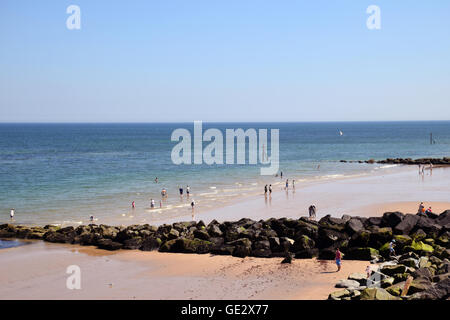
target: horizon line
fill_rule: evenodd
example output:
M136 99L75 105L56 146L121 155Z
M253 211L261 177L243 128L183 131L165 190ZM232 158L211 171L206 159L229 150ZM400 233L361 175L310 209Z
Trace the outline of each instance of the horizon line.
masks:
M321 121L317 120L307 121L216 121L194 120L189 121L157 121L149 122L127 121L123 122L117 121L73 121L75 122L67 121L51 121L47 122L43 121L0 121L0 124L162 124L185 123L192 123L195 121L201 121L205 123L364 123L368 123L399 122L449 122L450 120L327 120Z

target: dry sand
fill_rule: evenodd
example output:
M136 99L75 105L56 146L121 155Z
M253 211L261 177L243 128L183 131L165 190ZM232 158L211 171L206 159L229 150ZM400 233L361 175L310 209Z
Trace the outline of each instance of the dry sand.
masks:
M280 264L281 258L266 259L249 257L244 259L227 256L220 256L131 251L110 252L89 247L61 245L42 242L35 242L30 245L2 250L0 256L0 299L326 299L329 293L334 290L334 285L339 279L343 279L353 272L363 272L367 265L366 261L344 261L342 270L337 274L334 261L319 261L315 259L294 260L292 264ZM68 265L78 265L81 270L81 290L68 290L65 282L69 276L66 272Z

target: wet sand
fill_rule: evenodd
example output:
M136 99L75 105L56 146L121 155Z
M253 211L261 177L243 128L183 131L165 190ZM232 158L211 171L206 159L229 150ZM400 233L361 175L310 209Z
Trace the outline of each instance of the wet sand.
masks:
M344 214L363 216L367 217L381 215L387 211L399 210L410 213L416 213L420 202L423 201L426 207L431 206L434 212L440 213L450 207L450 167L433 168L432 174L427 170L423 176L418 174L417 168L409 166L401 166L386 170L382 170L377 174L304 184L297 182L295 189L290 188L287 192L280 187L275 190L271 197L265 197L263 192L258 196L245 199L229 206L195 214L195 219L208 222L214 219L221 221L234 221L244 217L256 220L281 217L296 218L307 215L308 207L312 204L317 205L317 219L329 214L335 217L340 217ZM190 214L176 220L180 221L188 221L192 219ZM158 223L172 223L177 221L172 219L166 220L162 218Z
M37 242L28 246L6 249L0 251L0 299L310 299L326 299L337 281L346 278L351 272L363 272L367 265L366 261L344 261L342 270L337 274L334 261L319 261L315 259L301 260L294 260L291 265L280 264L281 259L277 258L266 259L249 257L244 259L227 256L220 256L131 251L110 252L90 247L72 246ZM71 290L66 288L66 280L70 275L65 273L68 265L78 265L81 270L81 290Z

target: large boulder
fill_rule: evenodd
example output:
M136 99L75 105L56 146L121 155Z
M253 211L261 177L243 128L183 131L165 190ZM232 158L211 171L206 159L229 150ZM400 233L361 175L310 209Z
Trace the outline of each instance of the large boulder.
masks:
M353 247L348 249L346 254L345 259L350 260L368 260L366 261L372 260L378 258L379 254L378 250L374 249L375 248L365 247L362 248L358 247Z
M383 214L382 221L381 225L384 227L389 227L394 228L403 220L404 216L404 214L400 212L387 212Z
M144 239L140 247L140 250L145 251L151 251L158 250L160 247L162 243L162 241L160 238L154 237L149 237L145 239Z
M124 246L120 243L112 241L114 240L108 239L101 239L97 241L97 244L98 248L112 251L121 249Z
M336 291L329 294L328 299L329 300L341 300L341 299L346 297L350 297L351 293L349 290L345 289L337 291Z
M442 212L435 220L436 223L442 226L444 226L450 224L450 210L445 210L447 211Z
M364 226L360 219L356 218L352 218L346 223L346 227L345 228L347 232L351 235L352 235L355 233L360 232L364 230Z
M315 248L310 248L312 249L307 249L299 251L295 253L295 258L298 259L308 259L316 257L319 257L319 249Z
M294 243L291 249L294 252L303 251L301 250L311 249L315 247L315 243L312 239L305 235L301 235L300 237L296 238Z
M349 238L347 234L343 232L337 231L333 229L324 228L320 228L317 242L317 246L320 248L325 248L338 245L344 240L349 240Z
M387 265L382 267L380 271L384 274L390 276L392 276L396 274L401 274L405 273L407 269L406 266L400 264L398 265Z
M272 253L270 249L270 242L266 240L262 241L255 241L253 244L252 248L251 255L257 257L270 257Z
M369 246L373 248L379 248L384 244L391 241L393 237L393 235L392 228L388 227L379 228L377 227L372 227L371 230L369 242Z
M363 273L353 273L348 276L348 280L353 280L358 282L361 286L365 286L367 283L367 275Z
M360 283L359 282L355 280L343 279L344 280L339 280L339 282L334 286L337 288L345 288L356 289L360 287Z
M331 217L331 215L326 215L326 216L319 220L319 225L322 227L338 231L344 231L346 223L346 220L338 218Z
M367 288L362 291L360 296L360 300L401 300L401 298L393 296L389 292L382 288L378 288L374 287L376 288Z
M370 232L366 231L367 230L363 230L353 234L349 242L349 247L365 247L369 246L370 236Z
M416 215L410 214L408 214L404 216L403 220L394 227L393 230L395 234L400 234L407 235L412 231L420 217Z

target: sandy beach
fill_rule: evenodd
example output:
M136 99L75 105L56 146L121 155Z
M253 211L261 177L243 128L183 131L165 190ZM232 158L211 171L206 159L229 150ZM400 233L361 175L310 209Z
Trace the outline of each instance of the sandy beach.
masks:
M336 273L335 261L303 260L294 260L291 265L282 265L279 258L237 258L229 256L178 254L121 250L114 253L90 247L54 244L34 240L29 245L0 250L0 299L326 299L337 281L354 272L364 272L368 261L344 261L342 272ZM337 217L346 214L368 216L380 215L387 211L416 212L418 203L423 200L426 206L432 206L436 213L450 208L448 193L450 185L450 170L443 168L433 169L433 175L418 176L416 171L404 167L392 173L300 186L287 192L278 190L272 196L271 205L263 196L252 198L237 204L198 215L195 219L212 220L235 220L245 216L257 220L272 217L298 217L304 215L308 204L315 203L319 209L319 218L327 213ZM66 288L66 270L69 265L77 265L81 268L82 290L70 290Z
M368 263L364 261L344 261L342 272L336 273L336 267L333 261L303 260L296 260L291 264L280 264L281 258L238 258L227 256L219 256L146 252L134 250L111 253L107 251L92 248L35 242L29 245L0 251L0 299L320 299L326 299L337 281L346 278L351 272L362 272ZM70 290L66 288L66 270L69 265L78 265L81 270L81 290Z

